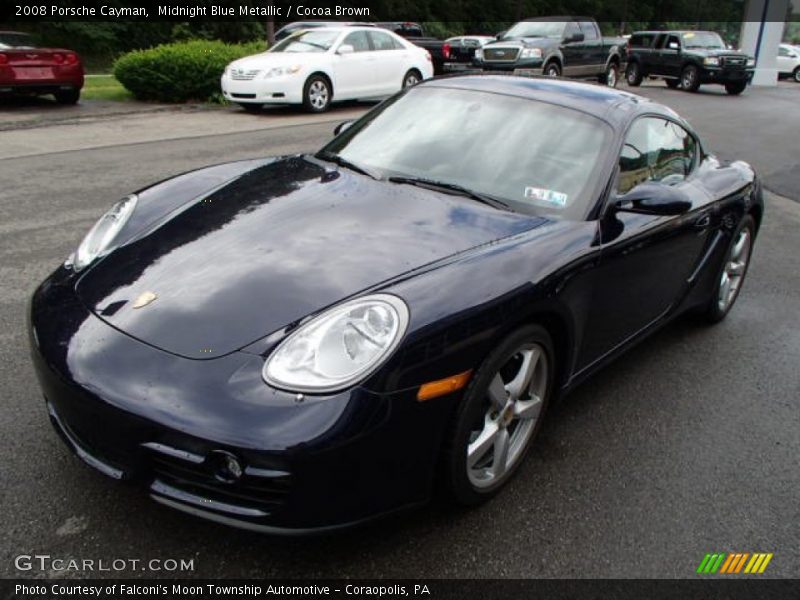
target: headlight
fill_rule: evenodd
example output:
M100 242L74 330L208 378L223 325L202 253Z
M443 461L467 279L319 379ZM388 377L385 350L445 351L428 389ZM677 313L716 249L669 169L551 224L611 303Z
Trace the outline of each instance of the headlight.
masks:
M524 48L519 56L522 58L542 58L542 50L538 48Z
M134 210L138 199L136 195L131 195L116 203L106 214L102 216L83 239L75 253L70 258L73 267L77 272L87 266L106 251L111 243L130 217Z
M264 380L275 387L298 392L324 393L343 389L362 380L379 366L398 345L406 330L410 314L405 303L395 295L375 294L344 303L325 312L301 327L282 342L267 360L262 371Z
M263 76L265 78L269 78L276 77L284 75L288 75L296 73L301 69L301 65L294 65L289 67L277 67L270 69L266 70Z
M719 66L720 63L719 58L715 57L706 57L703 61L705 65L715 66Z
M756 66L756 62L755 58L748 58L747 61L747 67L754 67Z

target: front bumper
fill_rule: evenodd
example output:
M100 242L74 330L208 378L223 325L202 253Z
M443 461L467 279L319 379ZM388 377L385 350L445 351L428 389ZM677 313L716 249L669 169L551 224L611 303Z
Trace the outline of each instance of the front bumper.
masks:
M744 81L749 83L753 79L754 69L727 69L704 66L701 70L700 75L700 79L701 83L718 83L722 84L740 82Z
M30 333L33 362L52 423L73 452L90 465L113 478L144 486L155 500L177 509L231 525L270 532L298 533L342 527L427 500L431 490L441 438L452 401L416 403L414 389L386 395L357 388L322 399L309 397L298 403L294 395L269 388L260 378L262 357L239 352L206 361L181 358L146 345L109 326L86 310L75 296L71 279L63 268L37 290L30 305Z
M544 62L542 58L532 58L528 59L519 59L515 61L481 61L479 64L484 71L490 71L513 72L520 69L533 70L540 74L542 73Z
M266 79L256 77L251 80L235 80L228 76L222 76L221 81L221 87L223 95L228 101L236 103L275 104L301 104L303 100L303 84L304 78L298 74L288 77L278 77Z

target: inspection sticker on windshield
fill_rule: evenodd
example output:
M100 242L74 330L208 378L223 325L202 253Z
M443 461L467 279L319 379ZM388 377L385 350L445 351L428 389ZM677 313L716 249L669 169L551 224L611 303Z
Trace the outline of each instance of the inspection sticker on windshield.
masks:
M524 193L525 198L550 204L561 207L565 207L568 199L568 195L564 193L552 190L533 187L526 187Z

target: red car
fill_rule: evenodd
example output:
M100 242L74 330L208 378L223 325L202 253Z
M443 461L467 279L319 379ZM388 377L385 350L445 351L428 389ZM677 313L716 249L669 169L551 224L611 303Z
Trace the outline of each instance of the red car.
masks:
M79 56L73 51L60 49L38 48L30 35L24 33L0 31L0 94L16 93L39 94L53 94L60 104L76 104L84 83L84 71Z

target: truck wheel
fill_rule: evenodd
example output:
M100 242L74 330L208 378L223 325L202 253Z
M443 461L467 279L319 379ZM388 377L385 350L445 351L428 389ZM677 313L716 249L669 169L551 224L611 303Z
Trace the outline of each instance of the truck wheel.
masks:
M746 86L746 82L730 82L725 84L725 88L726 92L730 95L739 95L745 90Z
M69 105L73 105L77 103L79 99L80 95L80 90L66 90L64 91L59 91L54 94L56 101L60 104Z
M619 66L615 63L610 63L607 68L604 74L598 77L599 83L607 85L609 87L616 88L619 80Z
M693 65L688 65L682 70L681 81L681 86L685 91L696 92L699 87L700 83L699 73L697 67Z
M795 82L800 83L800 66L798 66L793 72L792 76Z
M639 64L636 62L632 62L628 64L626 71L626 80L628 85L631 86L636 87L640 85L643 79L643 76Z
M558 63L553 61L547 64L544 69L544 75L551 77L559 77L561 74L561 69Z
M681 81L677 79L666 79L665 81L667 86L671 89L676 89L681 86Z

